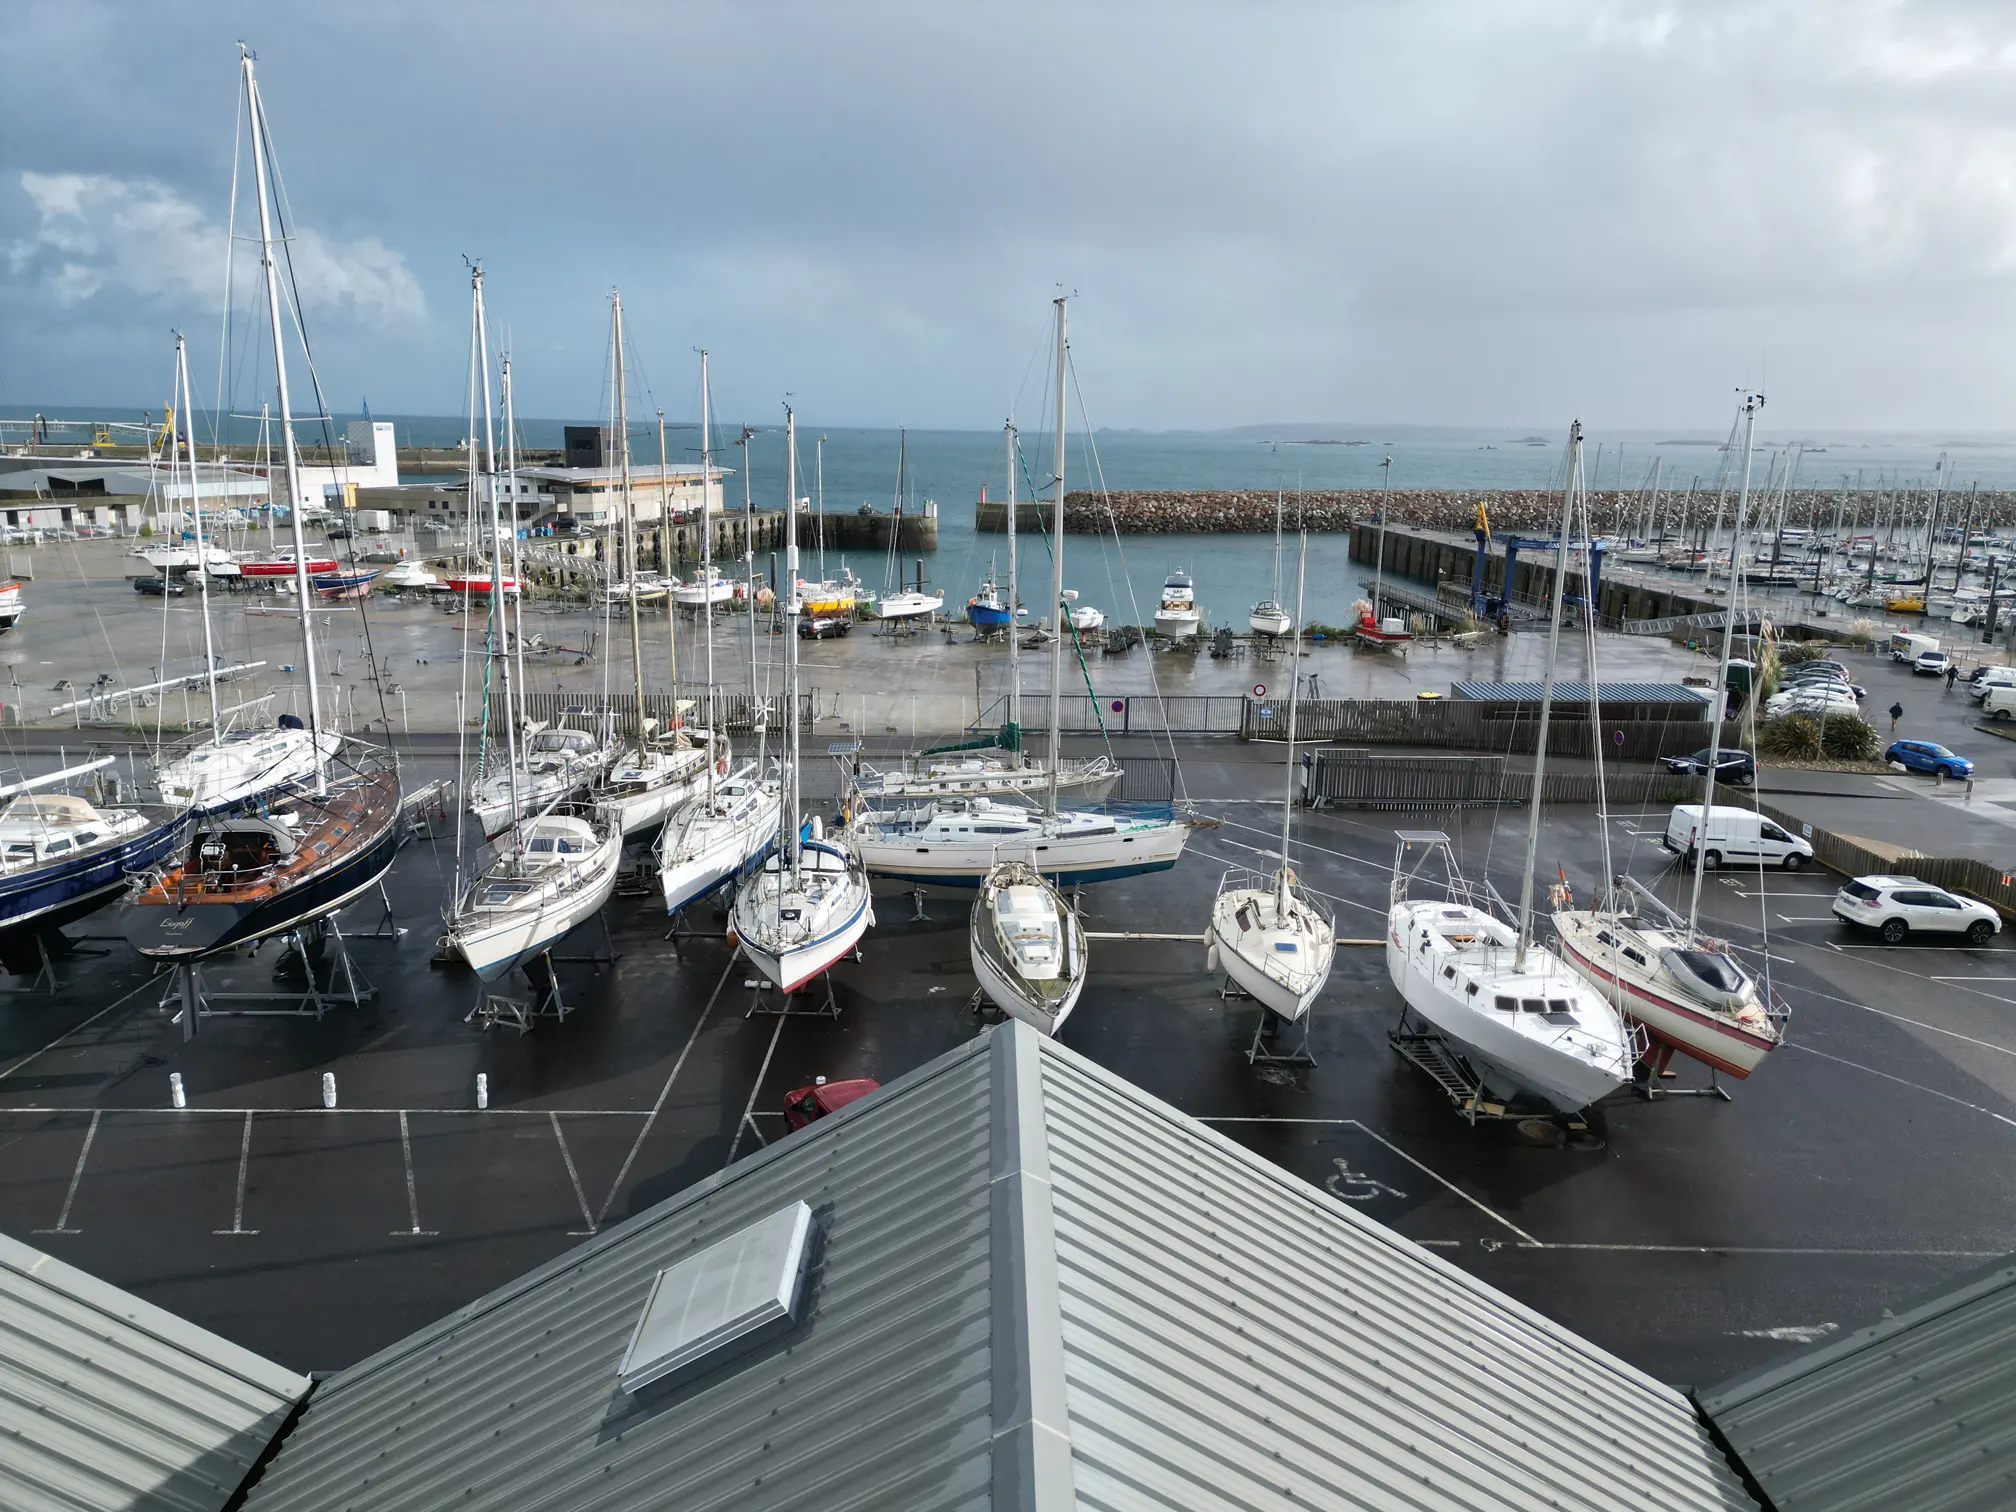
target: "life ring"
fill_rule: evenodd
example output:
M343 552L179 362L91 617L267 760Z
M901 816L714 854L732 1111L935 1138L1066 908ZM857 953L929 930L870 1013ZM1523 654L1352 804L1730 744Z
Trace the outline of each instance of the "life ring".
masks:
M728 774L729 768L729 762L724 758L717 760L716 767L716 771L718 775L724 776Z

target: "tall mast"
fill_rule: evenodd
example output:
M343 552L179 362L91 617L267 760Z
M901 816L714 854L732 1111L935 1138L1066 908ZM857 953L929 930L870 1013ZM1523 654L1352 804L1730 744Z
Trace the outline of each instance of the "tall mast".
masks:
M1021 698L1018 627L1015 622L1015 612L1018 601L1018 579L1016 521L1016 429L1011 419L1004 426L1007 451L1007 552L1008 572L1007 603L1009 616L1007 641L1008 693L1009 722L1015 732L1014 763L1019 764L1021 757Z
M1742 469L1731 558L1730 579L1722 648L1719 659L1711 725L1711 742L1701 807L1700 855L1696 857L1690 895L1687 932L1690 940L1696 932L1708 822L1712 808L1716 771L1721 751L1720 737L1728 701L1728 678L1737 613L1737 599L1741 578L1740 555L1748 513L1755 414L1765 401L1763 395L1747 394L1742 404L1743 434ZM1753 674L1751 693L1756 692L1756 681Z
M615 371L616 421L620 450L623 503L622 530L625 581L633 665L635 736L641 743L644 731L644 690L639 609L631 451L627 420L627 391L620 292L612 291L612 315Z
M701 349L701 372L702 544L703 619L704 623L705 719L710 748L707 770L710 803L714 793L715 765L712 750L717 734L714 659L712 632L713 572L711 546L714 523L711 512L711 422L707 351Z
M523 656L522 606L524 595L521 551L519 539L518 488L516 471L514 394L511 359L507 352L502 361L501 394L504 418L505 476L511 543L511 581L517 591L507 597L507 651L521 696L526 686Z
M671 593L675 576L671 570L673 541L672 512L664 411L660 407L657 412L660 473L660 554L666 590L665 602L668 621L669 689L672 702L672 724L678 724L678 674L676 620L676 602ZM705 501L705 485L703 476L702 496Z
M1061 296L1055 300L1057 332L1056 357L1056 398L1053 477L1054 497L1052 539L1052 585L1049 597L1053 636L1052 640L1049 697L1049 766L1046 795L1046 812L1056 815L1061 758L1060 739L1061 713L1063 570L1063 537L1065 521L1066 401L1068 348L1067 335L1067 299ZM1015 605L1010 598L1008 626L1011 644L1016 636Z
M1382 461L1382 487L1375 557L1375 578L1371 608L1376 627L1380 611L1379 601L1383 580L1384 543L1390 504L1390 472L1392 457L1388 454ZM1505 586L1508 598L1512 585L1508 582Z
M754 542L752 485L750 479L750 445L755 434L745 424L740 442L742 448L745 495L745 591L749 628L750 662L750 690L752 715L757 698L757 630L756 625L757 593ZM759 731L767 726L767 720L759 721Z
M263 270L276 371L277 398L288 489L290 524L296 564L295 581L300 608L303 651L303 673L306 685L317 797L326 793L326 774L321 747L322 721L312 627L313 596L307 570L307 551L301 521L299 462L291 408L269 194L265 111L256 80L252 54L241 45L241 58L253 154Z
M779 846L785 865L795 877L799 863L799 733L795 706L797 666L796 641L800 609L798 589L799 576L796 519L796 478L795 413L786 403L787 491L785 518L784 636L784 689L783 708L786 734L783 767L783 791L780 806L781 828Z
M488 658L498 666L504 692L506 748L510 809L515 833L520 819L519 771L516 741L519 709L513 698L522 698L522 688L514 688L503 585L503 552L498 548L501 525L493 411L488 364L487 327L483 290L483 273L480 263L472 268L473 309L480 392L484 418L484 472L489 505L489 540L487 553L491 567ZM507 638L500 655L500 636Z
M1299 546L1295 621L1290 631L1291 641L1290 692L1285 769L1283 814L1281 834L1281 867L1276 878L1276 897L1277 919L1286 918L1289 886L1289 846L1295 793L1297 720L1301 674L1294 662L1299 659L1306 574L1307 533L1304 525L1299 531Z
M823 433L816 444L815 455L815 485L817 520L817 538L816 545L820 580L822 585L826 580L825 536L823 522L823 450L826 438Z
M204 643L205 669L213 743L220 743L222 738L217 690L216 668L208 592L208 576L201 500L197 478L198 460L193 425L193 398L187 373L185 338L176 333L177 407L187 445L190 487ZM171 450L171 476L173 469L173 454Z
M1541 809L1550 717L1566 579L1569 563L1574 500L1581 480L1582 429L1578 420L1571 424L1567 473L1564 489L1538 732L1525 862L1519 908L1519 931L1513 971L1523 971L1532 935L1533 899L1540 833Z

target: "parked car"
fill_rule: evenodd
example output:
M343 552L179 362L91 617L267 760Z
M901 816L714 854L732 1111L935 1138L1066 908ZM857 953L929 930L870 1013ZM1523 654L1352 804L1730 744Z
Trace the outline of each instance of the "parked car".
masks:
M1727 863L1753 863L1797 870L1814 857L1811 842L1790 833L1766 817L1746 808L1716 805L1709 809L1704 833L1701 804L1684 804L1673 807L1660 845L1670 853L1713 870Z
M1999 687L2016 688L2016 667L1984 667L1977 668L1969 680L1970 685L1968 696L1977 703L1984 701L1992 689Z
M1844 673L1827 664L1807 664L1816 670L1809 670L1805 666L1792 668L1781 677L1781 691L1810 687L1839 687L1849 690L1858 701L1867 696L1867 688L1850 681Z
M134 577L132 586L137 593L147 596L183 596L187 591L185 583L179 578L161 575Z
M1925 675L1944 676L1948 670L1949 658L1945 652L1937 650L1931 650L1920 653L1911 665L1914 675Z
M795 1130L826 1116L879 1089L879 1082L864 1078L830 1082L824 1077L818 1077L813 1085L799 1088L787 1093L784 1110L789 1128Z
M1959 896L1913 877L1876 875L1856 878L1838 890L1831 912L1846 924L1875 931L1886 943L1897 944L1914 932L1963 935L1970 946L1985 947L2000 930L1999 915L1985 903Z
M326 538L332 540L349 539L353 533L348 521L339 519L330 523L327 527L325 532Z
M1792 713L1804 713L1822 715L1859 715L1860 709L1853 692L1839 684L1811 684L1799 686L1773 696L1764 706L1765 716L1773 718Z
M1661 758L1669 771L1684 774L1705 774L1713 756L1717 781L1744 785L1754 782L1756 773L1754 757L1748 751L1727 749L1714 752L1709 749L1703 749L1687 755Z
M1909 771L1942 774L1950 778L1963 779L1971 777L1974 771L1974 763L1936 742L1913 740L1896 741L1884 751L1884 761L1900 763Z
M797 632L801 638L816 639L838 638L846 636L851 630L851 620L845 616L815 617L808 616L800 621Z

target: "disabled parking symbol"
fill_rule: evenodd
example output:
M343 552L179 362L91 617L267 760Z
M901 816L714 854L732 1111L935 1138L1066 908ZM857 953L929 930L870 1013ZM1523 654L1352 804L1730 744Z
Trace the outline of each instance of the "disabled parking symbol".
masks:
M1383 1193L1402 1200L1406 1199L1406 1193L1365 1174L1353 1171L1347 1159L1337 1156L1332 1162L1338 1169L1325 1180L1325 1187L1334 1195L1344 1200L1360 1202L1370 1201Z

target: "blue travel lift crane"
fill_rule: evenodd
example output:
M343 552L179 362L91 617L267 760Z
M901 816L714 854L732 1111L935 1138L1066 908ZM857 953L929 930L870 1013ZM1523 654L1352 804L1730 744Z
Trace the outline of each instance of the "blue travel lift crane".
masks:
M1505 549L1505 566L1499 614L1486 616L1485 567L1493 537L1485 508L1480 503L1473 535L1476 542L1470 605L1473 616L1501 621L1516 579L1516 564L1521 550L1555 552L1561 547L1559 536L1539 537L1516 535L1497 537ZM1589 554L1589 567L1586 600L1569 595L1563 603L1585 602L1592 612L1599 599L1603 559L1609 546L1606 541L1585 542L1571 537L1568 543L1570 553L1586 546Z

